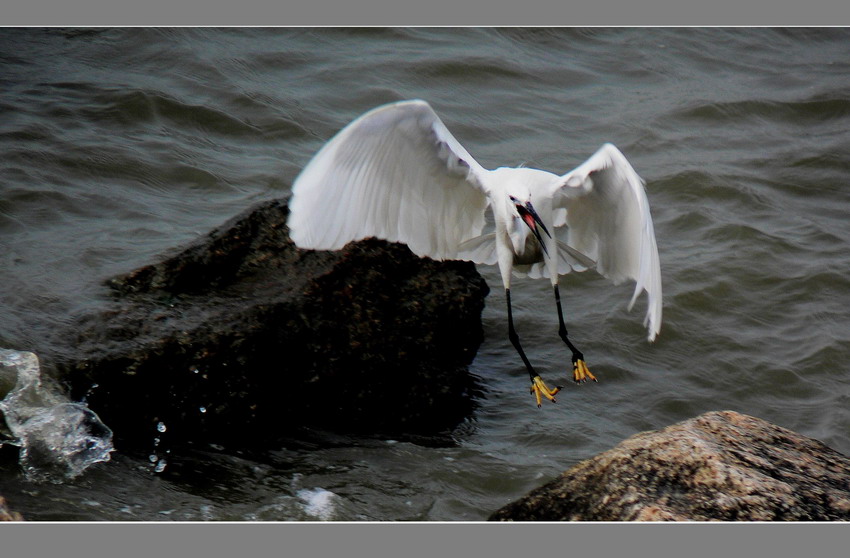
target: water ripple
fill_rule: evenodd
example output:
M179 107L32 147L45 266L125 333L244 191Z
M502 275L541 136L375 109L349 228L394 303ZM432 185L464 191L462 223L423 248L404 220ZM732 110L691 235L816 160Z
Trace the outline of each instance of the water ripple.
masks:
M737 125L751 121L765 120L780 124L790 124L800 126L809 126L826 122L833 124L835 120L850 117L850 99L842 98L827 98L788 102L765 100L749 100L715 103L705 103L675 112L674 117L700 124L707 124L718 126L730 123Z

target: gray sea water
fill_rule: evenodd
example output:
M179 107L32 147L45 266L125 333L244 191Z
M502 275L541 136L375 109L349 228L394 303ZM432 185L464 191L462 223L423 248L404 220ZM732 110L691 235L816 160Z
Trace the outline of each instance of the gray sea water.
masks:
M570 467L640 431L656 429L710 410L731 409L775 422L850 454L850 76L850 31L843 29L550 29L542 28L284 29L20 29L0 28L0 348L27 350L43 345L76 314L102 306L108 296L102 280L145 264L197 238L258 201L288 197L291 181L323 142L356 116L381 103L408 98L427 99L466 149L487 168L522 164L563 173L579 164L606 140L617 144L646 181L662 265L664 320L658 341L649 345L642 325L644 298L628 313L631 285L612 286L593 272L566 276L561 285L571 335L600 383L567 387L556 404L537 409L528 392L526 372L507 339L504 301L496 268L480 268L492 289L483 317L486 338L471 368L487 389L474 416L455 433L455 444L436 448L395 440L338 439L334 443L294 445L257 458L219 448L201 451L180 475L159 474L145 457L117 451L72 481L29 482L13 459L1 461L0 494L29 520L270 520L478 520ZM571 364L559 337L548 281L516 280L512 286L517 326L530 359L549 382L564 381Z

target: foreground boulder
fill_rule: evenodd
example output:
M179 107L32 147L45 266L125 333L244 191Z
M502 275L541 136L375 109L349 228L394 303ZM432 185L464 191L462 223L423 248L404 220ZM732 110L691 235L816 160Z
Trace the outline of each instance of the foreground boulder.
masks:
M8 507L4 497L0 496L0 521L24 521L20 513L10 510Z
M759 419L729 411L708 413L661 430L634 435L608 451L574 466L557 479L497 511L490 519L504 521L706 521L786 520L813 521L850 520L850 459L817 441Z
M297 249L288 237L286 204L273 201L246 212L171 258L109 281L116 297L109 311L83 318L75 327L70 343L75 349L74 357L58 367L72 387L74 399L81 398L114 430L116 442L149 445L152 439L209 442L246 447L283 436L299 426L321 427L348 433L436 432L453 427L471 412L475 384L467 369L483 337L480 317L488 287L470 262L436 262L416 257L406 246L370 239L349 245L338 253Z

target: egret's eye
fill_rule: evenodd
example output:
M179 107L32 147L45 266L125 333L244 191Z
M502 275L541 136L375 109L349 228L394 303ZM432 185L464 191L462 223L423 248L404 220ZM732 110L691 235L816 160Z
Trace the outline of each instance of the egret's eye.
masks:
M518 203L518 199L511 195L509 195L510 200L514 203Z

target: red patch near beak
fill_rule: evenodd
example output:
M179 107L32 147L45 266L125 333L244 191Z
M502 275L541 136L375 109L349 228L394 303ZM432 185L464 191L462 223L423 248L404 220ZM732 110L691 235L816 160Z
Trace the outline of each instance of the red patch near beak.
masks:
M536 230L537 226L536 222L534 218L530 213L526 212L521 212L521 217L532 231Z

